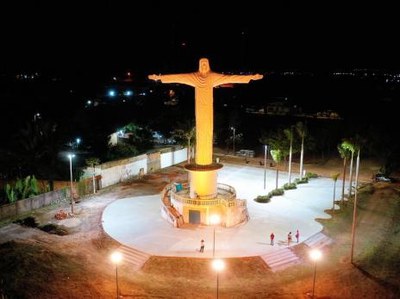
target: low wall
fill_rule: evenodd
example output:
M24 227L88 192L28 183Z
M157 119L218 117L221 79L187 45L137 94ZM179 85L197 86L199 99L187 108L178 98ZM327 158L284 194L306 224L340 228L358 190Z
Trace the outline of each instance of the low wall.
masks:
M95 174L101 176L101 187L103 188L149 173L186 161L187 157L187 148L182 148L168 147L138 156L104 163L95 167ZM93 167L87 167L84 171L83 178L90 178L93 174Z
M73 187L74 197L86 195L93 192L92 182L93 170L95 170L96 180L96 188L102 188L122 182L138 176L180 163L187 159L187 152L186 148L180 148L171 147L138 156L120 160L107 162L96 166L95 169L88 167L84 170L84 174L81 178L80 182L73 182ZM57 190L41 194L37 196L17 201L15 203L0 205L0 220L10 217L16 216L60 201L70 197L70 182L66 181L53 182Z
M16 201L16 202L0 206L0 220L11 217L26 213L32 210L40 208L51 204L58 203L64 200L69 197L68 189L60 189L62 190L53 191L41 194L34 197Z

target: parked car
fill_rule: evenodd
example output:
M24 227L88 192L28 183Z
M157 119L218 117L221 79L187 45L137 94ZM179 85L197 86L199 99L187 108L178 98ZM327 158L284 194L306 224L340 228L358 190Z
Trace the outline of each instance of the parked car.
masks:
M392 182L392 179L380 173L376 173L378 174L375 174L374 179L375 182Z
M236 152L237 157L238 156L247 157L254 157L255 153L253 150L250 150L242 149Z

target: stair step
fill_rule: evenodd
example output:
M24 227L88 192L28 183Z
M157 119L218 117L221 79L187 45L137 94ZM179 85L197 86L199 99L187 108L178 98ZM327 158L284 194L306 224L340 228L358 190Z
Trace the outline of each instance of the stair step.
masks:
M271 271L275 272L279 270L282 270L290 266L297 264L301 262L300 258L296 255L289 248L285 248L280 250L279 250L272 253L266 254L262 256L261 257L271 270Z
M321 248L325 246L329 245L333 243L333 240L327 236L320 232L303 242L308 246L312 248Z
M123 261L134 266L136 269L140 269L144 264L150 257L151 255L148 254L133 248L124 245L120 245L119 251L123 254L124 258Z
M284 264L289 264L293 262L293 261L297 261L300 259L296 256L293 256L293 257L280 260L272 262L267 262L267 263L271 268Z

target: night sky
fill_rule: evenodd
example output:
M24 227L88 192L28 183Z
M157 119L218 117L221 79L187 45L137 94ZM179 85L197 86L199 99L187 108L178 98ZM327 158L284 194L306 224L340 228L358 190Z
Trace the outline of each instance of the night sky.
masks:
M1 4L1 18L2 57L0 66L3 71L32 69L92 73L127 68L147 73L180 70L195 70L199 57L209 57L212 68L218 71L234 71L238 70L263 72L280 68L318 70L329 70L341 68L380 68L399 69L397 27L394 7L365 4L358 6L335 2L328 5L324 3L317 5L303 2L279 4L263 3L259 1L246 1L241 5L235 5L230 1L216 3L204 1L183 4L179 1L144 1L100 1L88 3L84 1L18 1L13 4Z

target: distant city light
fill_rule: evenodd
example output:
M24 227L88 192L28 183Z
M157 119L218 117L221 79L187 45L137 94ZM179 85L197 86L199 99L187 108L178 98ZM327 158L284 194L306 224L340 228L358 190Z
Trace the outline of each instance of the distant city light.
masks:
M132 96L133 94L134 93L130 90L126 90L124 93L125 96Z
M116 96L116 91L114 90L109 90L108 93L109 96L112 97Z

